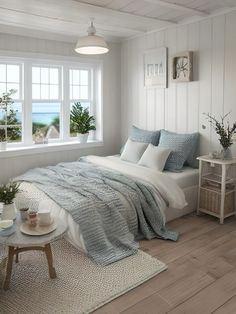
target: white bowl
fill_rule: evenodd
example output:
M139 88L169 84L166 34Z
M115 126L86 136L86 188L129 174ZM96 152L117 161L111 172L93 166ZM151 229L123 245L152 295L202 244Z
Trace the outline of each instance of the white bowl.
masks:
M0 220L0 228L5 230L13 226L13 220Z

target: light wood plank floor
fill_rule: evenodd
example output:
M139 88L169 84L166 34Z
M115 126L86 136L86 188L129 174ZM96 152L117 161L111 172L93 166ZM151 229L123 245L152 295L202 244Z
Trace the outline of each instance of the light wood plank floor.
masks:
M165 313L176 314L206 314L210 313L221 314L236 314L236 218L231 218L226 220L224 225L219 225L218 220L209 216L201 216L189 215L168 223L168 227L180 232L180 237L177 243L162 240L142 241L140 246L143 250L151 255L156 257L168 265L168 269L157 276L106 305L93 313L98 314L161 314Z

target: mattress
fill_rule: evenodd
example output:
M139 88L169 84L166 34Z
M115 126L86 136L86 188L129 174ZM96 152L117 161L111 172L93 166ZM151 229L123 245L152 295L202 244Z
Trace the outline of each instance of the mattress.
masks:
M180 172L176 172L164 171L163 173L175 180L178 185L183 189L185 189L185 188L198 185L199 173L199 171L200 170L189 167L184 167L182 171Z
M171 208L173 207L167 207L165 210L165 221L168 222L172 221L173 220L196 211L197 207L198 191L198 185L194 185L196 186L191 186L183 189L184 194L186 199L187 205L181 209Z
M169 207L166 208L165 213L166 222L168 222L195 211L197 207L198 185L199 175L199 171L200 170L189 167L184 167L182 171L180 172L176 172L164 171L164 175L165 174L170 177L182 188L185 195L186 200L187 204L184 208L180 209L177 209Z

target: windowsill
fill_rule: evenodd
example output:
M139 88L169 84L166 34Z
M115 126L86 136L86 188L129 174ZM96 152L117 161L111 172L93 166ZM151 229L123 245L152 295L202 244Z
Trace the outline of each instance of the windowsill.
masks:
M7 147L7 150L3 151L0 151L0 158L3 158L19 156L30 155L37 154L54 152L81 149L86 148L103 146L103 141L95 140L90 140L86 143L81 143L73 141L66 142L62 142L43 144L36 144L29 146L24 146L26 147L21 146L17 147Z

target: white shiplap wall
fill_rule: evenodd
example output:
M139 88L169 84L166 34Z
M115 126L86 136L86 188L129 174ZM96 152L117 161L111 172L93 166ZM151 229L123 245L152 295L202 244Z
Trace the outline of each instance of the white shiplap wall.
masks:
M61 161L70 161L78 159L80 156L89 154L106 155L114 154L118 152L120 147L120 44L109 43L110 53L96 58L103 60L103 126L104 146L95 148L72 150L58 152L29 155L7 158L0 158L0 184L5 182L31 168L48 165L55 164ZM76 57L83 58L74 52L74 44L63 42L11 35L0 33L0 49L6 57L9 51L21 54L26 52L33 57L37 57L38 53L42 59L42 54L51 55L48 59L53 59L54 55L66 57Z
M195 23L179 26L150 34L127 41L122 44L122 131L122 143L126 140L131 124L150 130L165 128L172 131L181 132L190 132L199 131L201 135L201 153L207 153L214 149L219 149L217 137L209 125L202 113L209 112L217 116L231 111L231 121L236 121L236 10L228 14L206 19ZM168 48L169 81L167 89L144 89L143 56L144 51L164 46ZM189 50L194 51L194 81L186 83L172 83L170 77L170 58L174 53ZM236 143L232 149L236 155ZM204 130L201 125L207 125Z

